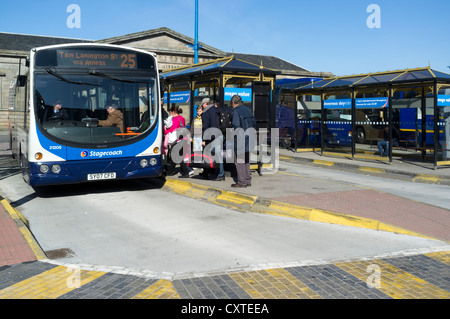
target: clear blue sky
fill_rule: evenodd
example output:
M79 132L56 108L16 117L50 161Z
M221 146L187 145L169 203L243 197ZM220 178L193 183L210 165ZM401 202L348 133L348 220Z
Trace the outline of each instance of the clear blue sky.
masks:
M276 56L312 71L325 71L340 75L345 75L430 66L437 70L450 73L450 22L450 0L324 0L316 1L294 0L225 0L199 0L199 40L222 51ZM0 32L69 37L94 40L163 27L167 27L194 38L195 0L24 0L20 1L2 1L0 5ZM77 4L81 9L81 28L68 28L66 21L70 14L66 10L69 4ZM368 28L367 20L374 12L365 11L370 4L377 4L380 9L381 28Z

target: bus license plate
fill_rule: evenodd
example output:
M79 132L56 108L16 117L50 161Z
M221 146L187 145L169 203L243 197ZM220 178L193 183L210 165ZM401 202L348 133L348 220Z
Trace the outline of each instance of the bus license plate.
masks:
M114 172L110 172L112 173L99 173L89 174L87 175L87 179L88 181L95 180L100 180L115 179L116 177L116 173Z

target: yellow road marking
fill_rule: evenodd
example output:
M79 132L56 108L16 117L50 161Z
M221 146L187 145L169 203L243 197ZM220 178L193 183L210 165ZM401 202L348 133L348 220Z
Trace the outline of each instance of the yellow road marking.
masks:
M450 299L450 293L403 270L395 267L379 259L378 260L362 261L343 263L336 263L337 266L373 287L396 299ZM372 271L378 268L378 272Z
M71 269L63 266L59 266L52 269L8 287L0 291L0 299L54 299L86 284L100 277L105 274L104 272L88 271L77 269Z
M318 299L321 297L287 271L283 269L270 269L268 270L264 270L247 272L230 274L230 277L245 291L254 299L299 299Z
M131 299L181 299L171 282L167 280L161 279L156 282L140 293Z
M429 257L437 260L449 266L450 266L450 251L446 251L444 252L438 252L426 254L425 255Z

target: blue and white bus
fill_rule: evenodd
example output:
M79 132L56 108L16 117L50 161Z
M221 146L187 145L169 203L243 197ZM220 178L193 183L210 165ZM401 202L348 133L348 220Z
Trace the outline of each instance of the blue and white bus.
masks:
M100 180L141 178L162 176L161 144L162 138L160 93L158 68L155 54L140 50L119 46L103 44L63 44L32 49L28 58L26 74L18 76L15 89L15 104L9 109L10 141L13 157L17 159L25 181L33 187L39 186L76 183ZM120 122L108 121L108 110L111 106L118 110ZM54 108L59 103L63 116L53 114Z

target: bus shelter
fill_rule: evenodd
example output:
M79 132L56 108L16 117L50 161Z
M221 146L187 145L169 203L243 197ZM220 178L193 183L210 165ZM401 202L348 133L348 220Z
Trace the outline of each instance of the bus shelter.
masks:
M221 106L228 106L232 96L236 94L240 95L244 104L251 108L256 119L258 128L271 128L274 120L274 108L273 93L278 72L267 68L262 65L256 65L231 56L169 70L160 74L162 88L164 92L164 102L167 109L174 103L183 109L183 116L191 123L196 114L196 108L206 96L212 101L218 101Z
M392 162L393 151L403 157L411 156L433 161L435 169L441 165L450 165L450 75L428 67L330 78L312 82L295 88L282 88L281 93L295 93L297 121L301 121L302 115L306 110L317 117L321 155L340 155L344 154L353 158L383 160ZM377 143L388 139L387 156L383 157L379 150ZM296 147L304 146L301 142L296 141Z

